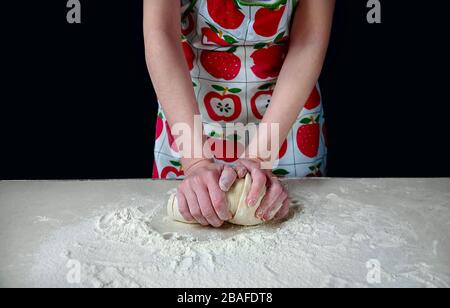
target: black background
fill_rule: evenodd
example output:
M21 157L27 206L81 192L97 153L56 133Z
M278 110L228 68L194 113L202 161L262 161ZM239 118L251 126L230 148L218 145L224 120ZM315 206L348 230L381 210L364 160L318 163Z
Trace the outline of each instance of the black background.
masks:
M66 21L66 1L22 1L2 1L1 8L1 64L0 122L1 140L0 179L145 178L152 176L154 121L156 114L156 100L145 65L142 32L142 0L82 0L82 25L69 25ZM447 1L382 0L382 25L369 25L366 20L366 0L337 0L337 9L330 49L321 79L330 139L328 175L337 177L450 176L448 141L448 58Z

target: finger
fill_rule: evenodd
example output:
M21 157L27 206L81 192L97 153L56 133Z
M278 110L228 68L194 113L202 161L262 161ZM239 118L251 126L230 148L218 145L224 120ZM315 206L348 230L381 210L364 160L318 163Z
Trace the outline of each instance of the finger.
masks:
M235 165L236 172L239 178L244 178L248 172L247 168L243 165L240 163L239 163Z
M223 223L223 221L219 219L211 202L209 194L206 188L207 187L200 187L202 186L195 188L195 193L196 193L200 208L202 215L207 221L208 223L214 227L220 227Z
M199 224L204 225L204 226L209 225L208 221L203 217L198 201L197 197L193 190L189 189L184 191L184 195L186 199L189 209L189 211L191 215Z
M284 202L287 198L287 194L285 198L283 198L284 196L282 195L277 201L273 203L271 207L266 211L263 217L263 220L266 221L272 220L281 208L282 207Z
M257 217L264 220L271 220L272 211L273 213L274 216L276 212L282 205L283 201L287 198L287 194L284 191L283 187L281 183L277 178L273 178L269 187L256 213Z
M267 181L267 176L260 168L260 164L254 161L248 160L241 160L240 163L250 172L252 179L252 184L249 193L247 197L247 203L250 207L255 206L262 193L265 188Z
M232 218L232 214L227 203L227 200L225 192L223 191L215 181L209 181L208 184L208 190L210 199L215 212L220 220L225 221L229 220Z
M290 200L288 199L286 199L281 208L276 214L274 218L277 219L281 219L286 217L289 212Z
M181 190L177 190L177 199L178 207L179 211L182 216L186 221L191 222L195 221L194 217L190 214L189 208L185 197L182 191Z
M267 176L260 170L255 168L251 171L252 181L251 187L247 198L247 202L250 207L256 206L256 204L264 190L267 182Z
M237 174L235 170L229 166L225 166L221 174L221 176L219 180L219 185L221 190L225 192L228 192L234 183L238 175Z

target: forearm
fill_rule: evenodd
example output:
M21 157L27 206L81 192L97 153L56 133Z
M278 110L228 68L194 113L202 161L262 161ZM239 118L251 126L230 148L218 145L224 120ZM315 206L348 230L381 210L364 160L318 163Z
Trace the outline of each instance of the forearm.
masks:
M334 0L306 0L300 2L294 21L292 28L290 47L275 88L273 94L271 103L266 111L261 123L279 125L278 136L266 131L262 125L260 129L258 141L254 140L252 144L258 143L259 148L265 148L269 149L272 142L271 138L278 138L280 147L287 136L299 114L303 108L313 89L320 75L328 46L334 8ZM279 149L270 149L273 151Z
M272 98L272 102L269 106L261 122L266 124L277 123L279 126L279 139L281 143L284 141L298 116L305 104L320 75L324 59L326 47L324 44L314 43L303 47L300 51L295 47L290 49L273 94Z
M163 108L167 119L172 129L172 133L177 136L175 126L181 124L188 128L187 133L175 139L182 157L187 159L182 161L184 167L189 165L189 158L195 157L193 149L201 147L199 156L202 156L202 125L195 125L194 118L199 112L189 70L181 44L181 26L180 22L181 10L179 2L163 0L144 0L144 13L143 24L146 60L151 78L159 101ZM180 139L183 144L180 147ZM184 146L189 143L188 147Z
M181 122L186 123L191 123L193 116L199 114L194 91L192 85L192 81L184 57L179 38L173 37L169 34L163 33L148 33L146 40L146 59L153 85L159 100L167 116L170 124L173 124ZM151 42L158 42L153 44Z
M190 152L187 147L183 146L180 152L183 158L183 165L189 165L191 162L191 158L196 158L193 151L194 147L201 146L203 136L202 131L201 122L195 126L194 117L200 115L191 79L181 46L180 37L167 33L159 32L148 32L146 35L146 58L152 82L160 103L170 125L182 124L188 126L190 135L179 136L183 138L177 138L176 141L179 147L179 141L183 139L183 143L191 142ZM152 42L158 42L153 45ZM197 154L203 155L197 151Z

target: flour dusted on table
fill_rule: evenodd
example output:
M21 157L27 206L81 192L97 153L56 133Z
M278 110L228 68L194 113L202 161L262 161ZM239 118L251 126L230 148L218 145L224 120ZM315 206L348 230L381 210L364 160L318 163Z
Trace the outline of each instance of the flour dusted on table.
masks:
M138 200L128 206L122 206L115 210L109 210L99 216L68 227L61 228L42 244L31 277L34 284L40 286L107 287L271 287L370 286L366 280L367 270L365 262L355 264L355 260L370 260L377 256L382 263L381 278L385 286L400 284L404 286L449 286L449 278L427 265L425 260L409 260L407 251L415 248L409 244L417 241L416 232L407 224L397 220L395 214L371 205L346 199L345 194L331 193L322 197L315 194L302 193L297 199L287 220L254 227L233 227L229 230L218 230L196 226L187 226L174 232L160 227L169 224L160 214L166 211L163 204L148 211L145 200ZM81 264L80 284L67 283L68 262L75 260ZM381 247L395 257L395 264L377 253L377 247ZM389 274L398 271L398 264L405 264L398 275Z

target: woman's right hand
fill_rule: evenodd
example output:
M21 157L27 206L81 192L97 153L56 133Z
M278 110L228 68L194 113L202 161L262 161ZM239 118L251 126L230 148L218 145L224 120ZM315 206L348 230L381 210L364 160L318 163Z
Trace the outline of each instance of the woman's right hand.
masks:
M232 168L221 165L208 160L204 160L196 164L186 171L185 178L179 186L177 190L177 197L180 214L188 221L197 222L203 225L210 225L216 228L222 226L223 222L232 219L232 214L229 209L223 185L219 180L224 178L223 174L227 175L225 178L229 177L228 182L234 182L237 176Z

